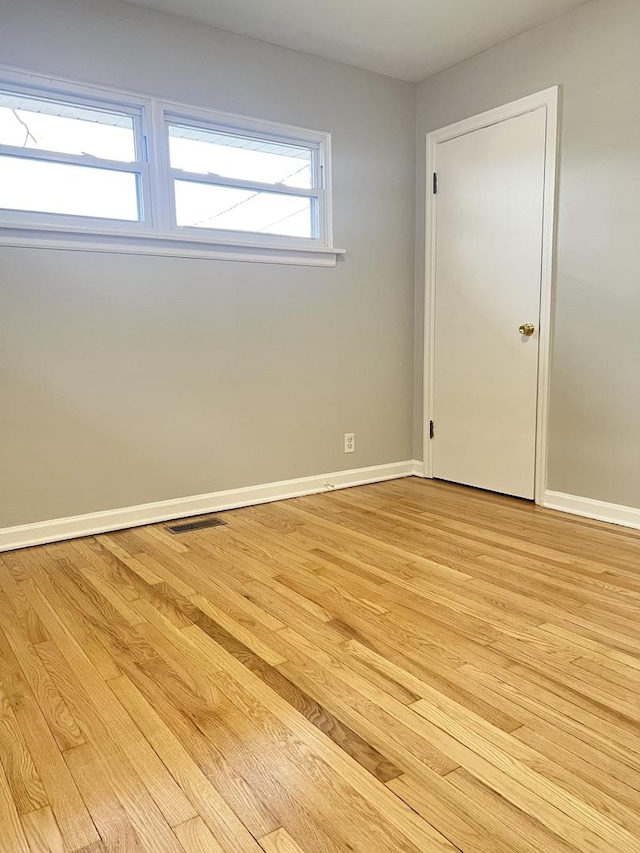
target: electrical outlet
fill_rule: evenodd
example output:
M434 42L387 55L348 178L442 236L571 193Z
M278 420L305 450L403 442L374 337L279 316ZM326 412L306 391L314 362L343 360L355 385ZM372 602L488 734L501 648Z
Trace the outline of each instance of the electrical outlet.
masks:
M355 433L346 433L344 436L344 453L355 453Z

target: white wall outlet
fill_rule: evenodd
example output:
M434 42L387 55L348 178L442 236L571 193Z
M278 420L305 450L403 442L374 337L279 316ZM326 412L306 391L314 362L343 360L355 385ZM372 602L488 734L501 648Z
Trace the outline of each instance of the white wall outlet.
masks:
M346 433L344 436L344 453L355 453L355 433Z

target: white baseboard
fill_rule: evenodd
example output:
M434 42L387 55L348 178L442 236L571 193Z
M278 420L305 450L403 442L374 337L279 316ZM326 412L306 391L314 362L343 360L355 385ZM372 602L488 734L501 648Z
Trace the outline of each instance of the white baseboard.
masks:
M640 509L562 493L547 490L544 497L543 506L556 510L619 525L640 529Z
M127 528L274 501L305 495L411 476L421 468L422 462L408 461L313 476L163 501L0 529L0 552Z

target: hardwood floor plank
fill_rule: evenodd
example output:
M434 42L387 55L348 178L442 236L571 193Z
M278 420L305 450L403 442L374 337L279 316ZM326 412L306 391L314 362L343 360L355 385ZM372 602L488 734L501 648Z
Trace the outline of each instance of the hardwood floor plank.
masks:
M49 638L38 615L30 604L21 587L14 579L8 569L7 565L0 563L0 588L15 613L19 626L27 641L33 644L44 641Z
M6 567L14 581L18 583L27 579L31 576L30 570L29 566L25 564L24 558L28 551L27 549L21 549L19 550L0 553L0 563Z
M30 853L28 843L13 798L13 794L2 766L0 765L0 852L5 853Z
M22 816L22 824L31 853L65 853L65 846L63 838L54 816L49 806Z
M619 779L615 773L601 773L588 759L593 755L582 745L579 754L568 749L563 743L559 743L557 739L553 741L536 731L525 726L513 733L517 739L553 762L553 769L547 771L562 784L575 790L581 788L580 781L587 783L587 787L583 788L585 801L594 796L591 792L592 787L605 794L601 799L597 792L595 796L600 804L604 805L607 813L614 816L620 811L620 822L625 825L626 816L619 809L620 804L638 815L640 811L640 801L637 790Z
M131 731L121 725L125 716L114 697L108 702L108 689L104 684L100 696L95 696L93 691L87 692L74 673L73 668L53 642L39 645L39 651L63 694L74 709L87 737L87 744L65 752L65 759L73 774L108 849L122 844L143 849L148 848L169 853L178 853L179 846L160 810L167 798L159 797L157 806L151 794L157 794L159 785L155 778L148 779L144 765L134 761L136 752L140 753L144 747L136 746L135 734L130 740ZM103 810L102 801L105 797L111 803L120 802L121 812L114 837L105 838L96 814L105 822L105 828L109 823L109 808ZM96 801L90 800L86 789L91 788L93 776L100 781L104 791ZM168 799L170 810L176 805L175 799ZM168 775L164 767L157 761L161 773ZM186 814L193 814L193 810L186 808Z
M17 721L43 785L49 803L55 816L66 844L70 850L76 850L98 840L97 832L63 759L57 744L53 737L42 712L24 679L15 658L8 669L4 669L1 676L4 689L8 696Z
M108 535L105 534L94 540L103 550L102 555L111 565L111 562L104 551L108 551L111 555L117 559L117 566L123 565L134 571L136 575L147 583L152 584L159 583L163 580L161 577L149 569L138 559L123 548Z
M4 771L17 811L21 815L43 808L48 804L45 790L10 704L9 696L0 685L0 764Z
M76 853L107 853L106 847L104 845L101 841L99 841L84 847Z
M481 815L489 828L490 837L504 833L509 837L513 837L514 852L541 853L581 853L581 848L557 835L530 813L519 808L489 785L482 782L464 768L460 768L448 775L447 780L466 803L473 804L473 815Z
M85 668L86 683L82 683L73 664L78 660L69 646L62 651L52 642L39 645L38 651L62 692L75 709L89 742L105 748L104 761L106 770L118 781L117 789L128 797L125 807L131 802L135 820L138 804L141 799L145 810L152 814L157 814L156 809L163 815L168 825L175 825L196 815L193 808L137 727L121 706L107 685ZM149 828L145 820L140 831L142 838L147 831L153 837L153 827ZM163 831L165 842L169 834ZM164 831L164 823L159 823L160 828Z
M260 839L260 844L266 853L306 853L294 840L284 828L280 828L273 833Z
M128 679L123 676L112 682L113 689L123 704L135 718L145 735L216 838L226 844L229 851L236 850L240 853L257 853L259 847L232 810L190 756L180 742Z
M640 770L640 743L622 724L619 728L615 723L607 723L595 714L583 708L581 704L574 704L558 695L552 689L553 684L542 686L536 678L535 672L531 671L523 675L510 669L507 674L501 673L497 675L466 664L461 671L468 673L475 680L486 685L500 695L506 696L532 713L593 745L612 756L617 761L636 771ZM533 682L527 675L532 675Z
M300 689L281 672L253 653L209 618L197 620L203 630L252 672L260 678L266 686L279 695L293 708L301 714L370 772L382 781L387 781L402 773L389 760L311 697ZM160 620L152 608L146 607L142 609L161 631L172 633L171 628ZM174 632L173 637L174 644L180 644L184 639Z
M562 713L542 700L541 695L533 689L534 695L530 696L523 688L519 689L480 670L465 665L461 671L474 692L495 703L497 707L505 707L522 718L523 724L575 755L583 756L594 767L594 773L618 778L630 787L640 789L640 771L625 751L616 744L601 737L583 724Z
M428 700L419 700L412 708L447 732L508 775L512 775L523 785L615 847L633 846L640 835L640 822L622 805L608 803L606 795L579 783L570 774L566 774L552 762L544 758L509 734L501 732L470 712L462 710L448 699L434 691Z
M31 580L24 582L23 587L27 596L45 625L50 636L62 634L77 638L91 659L93 666L97 668L102 678L113 678L120 674L113 660L87 622L85 615L67 600L66 596L44 571L40 570L38 574L38 582Z
M388 786L396 795L448 837L455 846L466 853L522 853L526 850L530 850L515 828L509 828L488 820L486 814L474 813L473 809L469 809L464 799L454 787L445 779L438 777L430 779L428 784L406 775L389 782Z
M65 761L76 782L107 851L125 850L129 853L144 853L144 847L140 838L121 802L114 787L114 781L104 766L98 750L88 743L65 752Z
M194 594L195 589L183 580L185 561L185 556L176 554L160 547L154 540L141 536L140 527L132 531L119 531L111 535L111 539L126 550L151 573L170 585L181 595L188 596ZM128 546L127 542L133 542L133 547Z
M518 809L534 817L552 832L585 853L601 853L605 843L601 836L566 811L580 812L580 805L572 800L567 804L568 798L540 777L528 773L521 763L495 749L485 748L478 752L468 743L462 743L452 734L424 718L432 738L457 759L462 767Z
M297 746L307 743L305 751L317 749L323 758L323 762L337 774L330 789L320 784L325 775L313 777L326 798L339 791L343 802L350 803L354 814L358 814L363 843L368 836L372 851L394 849L414 852L430 846L435 851L451 851L452 847L443 837L392 796L387 797L388 790L330 741L318 739L315 728L299 715L293 716L286 702L267 689L260 679L245 670L237 660L210 640L197 625L183 631L209 647L210 654L218 660L223 671L218 678L247 714L255 708L252 702L257 700L280 721L281 737L294 737ZM307 757L309 769L319 767L311 752ZM382 827L375 815L378 809L385 814L386 822ZM371 823L377 826L377 833L373 839L369 834ZM291 734L285 734L283 726L291 729ZM334 809L334 821L337 816Z
M174 827L174 831L183 848L186 853L225 853L224 848L221 847L201 817L197 816L189 821Z
M181 714L183 703L176 697L168 702L159 700L152 683L138 674L138 689L144 691L147 701L154 701L154 707L167 728L176 735L193 760L218 791L224 792L224 799L256 839L268 834L284 824L299 837L304 838L309 853L343 853L341 849L300 804L285 785L290 786L289 776L280 769L277 756L273 761L273 752L264 754L261 740L258 745L227 698L215 702L216 711L204 717L198 708L197 727L191 718Z
M18 623L5 599L0 592L0 621L7 643L0 639L0 646L4 648L4 664L10 667L14 678L20 680L24 677L40 708L58 745L61 750L82 744L84 740L77 723L50 678L35 649Z
M342 717L367 740L388 755L404 771L411 770L419 775L424 765L440 775L448 774L458 765L427 741L405 726L401 720L389 710L394 706L392 696L385 696L385 708L380 703L380 693L377 687L357 678L354 674L331 658L327 665L325 652L320 653L304 644L296 643L295 635L291 635L296 648L291 650L289 662L278 666L279 670Z
M596 676L604 682L608 684L620 686L623 690L628 691L631 685L636 685L640 690L640 673L636 670L621 664L616 664L611 661L605 661L601 659L593 659L586 657L581 657L571 661L572 667L579 669Z
M284 662L283 658L266 644L257 634L254 625L247 626L247 620L240 621L219 608L203 596L197 594L191 597L191 602L209 618L209 624L218 626L272 666Z
M348 649L356 656L368 663L371 667L381 670L401 683L406 685L419 697L428 699L431 689L435 689L463 707L476 713L496 727L507 732L513 731L522 725L521 721L503 712L464 689L454 681L450 681L439 675L425 672L421 679L354 640L347 642Z

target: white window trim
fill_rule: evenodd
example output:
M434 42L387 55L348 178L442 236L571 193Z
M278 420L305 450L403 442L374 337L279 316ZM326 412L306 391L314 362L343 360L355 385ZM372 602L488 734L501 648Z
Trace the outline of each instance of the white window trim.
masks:
M39 215L27 212L0 211L0 246L40 248L74 251L133 254L316 266L334 266L346 250L334 248L331 202L331 134L158 99L137 93L84 84L73 80L48 76L13 67L0 66L0 86L52 97L68 96L80 105L101 106L138 115L148 157L143 164L113 164L121 171L141 171L146 206L145 221L129 222L51 214ZM317 186L305 192L286 187L285 192L321 199L318 238L294 238L217 230L197 233L197 229L179 228L172 221L174 212L171 202L173 172L169 165L166 122L180 120L235 132L242 132L291 144L301 144L317 148L319 154L315 159L322 176ZM207 183L207 177L198 175L197 179ZM38 154L29 148L29 156Z

